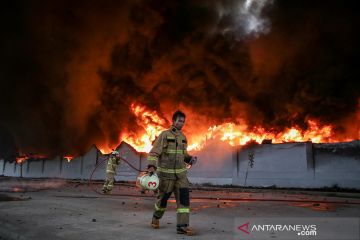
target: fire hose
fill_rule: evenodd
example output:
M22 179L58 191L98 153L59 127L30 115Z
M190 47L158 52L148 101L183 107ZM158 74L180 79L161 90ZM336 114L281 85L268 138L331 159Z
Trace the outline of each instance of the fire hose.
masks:
M103 194L101 193L92 187L92 179L93 175L98 167L102 165L107 159L106 158L100 161L100 162L96 164L89 178L88 182L88 186L89 186L91 190L99 194ZM132 164L122 157L119 157L121 160L128 164L131 168L140 173L142 173L146 172L139 169L132 165ZM196 163L197 159L195 156L194 163ZM192 164L191 165L187 165L189 166L188 169L191 168Z
M88 180L88 185L92 191L93 191L99 194L103 194L102 193L93 188L92 179L93 176L98 167L105 163L107 159L107 158L104 159L100 161L100 162L96 164ZM128 164L131 168L140 173L145 172L147 171L143 171L137 168L130 163L125 159L122 157L120 157L121 160Z
M315 200L307 200L275 199L263 199L257 198L259 199L251 198L234 198L220 197L222 198L216 197L196 197L192 199L203 200L209 200L224 201L239 202L246 201L244 202L253 201L257 202L260 201L265 201L286 202L291 202L320 203L318 204L323 203L344 204L352 204L359 205L360 203L358 202L352 202L347 200L343 201L337 201ZM93 191L98 194L103 195L102 193L93 188L92 179L93 175L98 167L102 165L108 159L103 159L103 160L96 164L90 176L88 181L88 185L92 191ZM119 196L139 197L146 198L153 198L153 196L140 195L132 194L114 194L112 195ZM125 159L122 157L119 158L124 161L126 163L133 169L139 173L146 172L139 169L134 166Z

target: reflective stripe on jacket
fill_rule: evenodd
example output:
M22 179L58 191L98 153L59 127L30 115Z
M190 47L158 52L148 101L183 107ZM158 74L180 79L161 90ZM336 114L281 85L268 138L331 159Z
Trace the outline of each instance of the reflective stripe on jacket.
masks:
M186 167L184 159L190 157L187 151L187 140L184 134L179 130L172 126L171 128L162 132L155 141L147 159L149 164L157 167L157 172L159 177L174 179L178 177L186 176Z

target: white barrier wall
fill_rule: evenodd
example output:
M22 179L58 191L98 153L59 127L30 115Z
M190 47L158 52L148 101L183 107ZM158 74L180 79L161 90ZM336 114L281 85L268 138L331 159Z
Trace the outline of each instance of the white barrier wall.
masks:
M92 173L92 180L104 180L106 175L107 155L102 155L100 151L94 146L84 157L83 171L82 178L85 179L89 179ZM141 165L142 161L140 160L143 158L141 153L137 153L132 147L125 143L121 143L117 149L116 149L120 154L125 159L136 168L145 169ZM130 167L129 165L122 161L116 170L115 181L136 181L136 177L138 176L139 172Z
M6 176L11 176L20 177L20 168L18 167L16 167L16 165L15 161L11 163L9 162L5 162L4 165L4 170L3 175Z
M61 158L59 157L57 157L54 159L45 160L44 164L43 177L48 178L58 178L60 177L61 169Z
M69 161L65 159L66 158L62 159L62 165L60 178L72 179L82 179L81 173L82 169L83 161L83 157L77 157Z
M92 179L95 180L105 180L106 170L106 163L107 165L106 157L98 154L97 161L90 161L90 157L86 168L88 168L89 172L87 179L89 178L92 172L93 172ZM94 172L94 169L97 163L97 166ZM95 164L92 163L95 162Z
M90 149L83 157L82 162L83 160L81 178L84 179L89 179L96 165L103 159L102 156L101 152L97 149L95 145L93 145ZM94 172L94 174L92 178L94 180L101 180L105 179L105 167L104 169L105 164L102 164Z
M42 159L40 160L36 160L30 159L32 160L28 160L22 163L22 175L23 177L36 178L42 178L44 177L43 174L45 163L45 162L49 160Z
M132 165L134 167L133 169L130 165L123 161L121 163L118 167L116 172L117 172L115 179L117 181L136 181L136 179L139 174L139 172L134 169L135 168L139 169L139 171L142 167L141 154L140 154L134 149L129 145L123 142L122 142L118 148L116 149L124 159Z
M270 186L285 187L311 187L311 182L314 174L308 168L307 156L308 152L307 146L310 146L305 143L285 143L283 144L268 144L243 147L238 149L237 155L234 159L233 178L233 184L241 186L257 186L266 187ZM252 159L253 166L249 165Z
M232 184L233 161L234 155L236 152L236 148L231 146L226 143L220 142L216 142L209 140L205 148L200 151L189 152L189 154L193 156L197 156L198 160L196 164L188 171L188 175L190 182L195 183L208 183L221 185L228 184Z
M315 186L331 186L336 185L340 187L360 188L360 141L355 141L348 143L324 144L314 144L313 150L314 154L314 158L316 159L314 169L315 176L314 183Z
M206 147L198 152L189 153L198 157L198 163L187 172L191 183L209 183L218 185L229 184L240 186L265 187L272 186L283 187L315 188L336 185L340 187L360 189L360 140L347 143L326 144L298 143L268 144L239 147L232 147L227 144L209 141ZM69 162L65 159L57 158L50 160L27 160L21 165L0 160L0 174L8 176L40 178L45 177L51 178L80 179L88 180L97 163L99 165L91 179L96 180L105 180L106 155L102 155L94 145L85 155L75 158ZM147 168L146 154L137 152L126 143L122 143L117 149L125 159L136 168L143 170ZM115 178L118 181L135 181L139 173L123 161L118 168ZM254 165L249 165L250 159Z
M233 184L240 186L267 187L269 186L284 187L315 188L339 186L339 187L360 189L360 141L354 141L349 143L340 143L322 144L302 143L266 144L239 148L233 163L234 168L233 173ZM253 159L253 167L249 166L250 159Z
M3 175L4 169L4 160L2 159L0 159L0 175Z

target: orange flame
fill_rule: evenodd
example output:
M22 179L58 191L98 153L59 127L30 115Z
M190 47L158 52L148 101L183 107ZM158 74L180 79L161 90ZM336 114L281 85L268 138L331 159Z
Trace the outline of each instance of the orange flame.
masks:
M38 154L34 154L32 155L25 155L16 157L16 161L19 165L20 164L28 160L29 159L42 159L47 157L44 155Z
M21 164L27 160L28 160L28 157L24 156L20 156L16 158L16 160L17 164Z
M267 139L271 139L273 143L294 142L298 142L311 141L315 143L324 142L335 142L340 140L333 138L333 127L330 125L321 126L320 123L315 120L308 120L307 125L308 125L308 129L304 131L298 126L291 127L286 129L282 132L278 133L267 131L264 128L258 127L251 131L247 131L247 125L237 125L231 122L222 124L217 126L211 126L206 134L196 142L189 146L189 150L200 150L209 139L218 139L224 142L228 142L231 146L244 145L249 142L253 141L259 143ZM350 138L345 140L351 140Z
M71 156L64 156L63 158L67 160L67 162L69 162L75 157Z
M271 139L273 143L294 142L300 142L311 141L316 143L323 142L336 142L340 140L334 137L333 127L330 125L322 125L318 120L312 119L307 121L308 129L303 131L299 126L295 126L286 129L282 132L278 133L266 130L261 127L256 127L249 131L247 124L243 122L237 124L233 122L228 122L218 125L210 126L206 132L192 132L188 137L189 143L188 150L199 150L203 148L208 140L213 139L226 142L232 146L243 145L247 144L249 142L255 142L260 143L266 139ZM144 131L138 134L134 133L124 133L120 138L135 148L138 152L149 152L152 146L152 142L165 128L166 121L159 116L156 111L152 111L141 105L142 104L132 103L130 109L136 117L137 124L143 127ZM353 139L340 139L344 141L349 141Z
M164 126L166 124L166 120L162 119L155 111L149 111L146 107L136 103L132 103L130 107L131 110L136 117L137 118L136 123L144 129L143 133L139 135L132 133L122 133L121 139L129 144L135 148L139 152L149 152L152 146L152 142L162 131L166 129Z
M102 154L106 154L111 153L112 149L112 148L106 146L102 146L98 148L100 149L99 150Z

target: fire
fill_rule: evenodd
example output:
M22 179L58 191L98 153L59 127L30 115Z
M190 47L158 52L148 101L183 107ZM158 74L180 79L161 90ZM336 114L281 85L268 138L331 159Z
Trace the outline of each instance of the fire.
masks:
M25 156L20 156L16 158L16 162L19 164L23 163L24 162L29 158Z
M17 164L21 164L29 159L42 159L47 157L45 155L35 154L33 155L24 155L16 157L16 162Z
M132 103L130 107L131 110L137 119L136 121L138 125L142 127L145 131L140 135L132 133L122 133L121 139L129 144L134 147L137 151L142 152L149 152L152 146L152 142L162 131L166 129L165 127L166 121L159 116L156 111L152 111L148 110L145 106L136 103Z
M331 125L325 125L315 119L310 119L306 121L307 126L307 130L303 130L299 126L295 126L284 129L281 133L271 129L266 129L260 126L251 128L242 119L235 122L225 122L221 124L211 126L202 130L196 125L186 127L189 133L187 133L188 143L188 151L194 151L201 150L209 140L215 140L225 142L232 146L244 145L250 142L262 143L265 140L270 140L274 143L295 142L301 142L310 141L315 143L326 142L350 141L354 139L346 138L336 138L334 132L334 127ZM143 130L140 132L128 132L122 133L119 137L119 142L124 141L133 147L139 152L148 152L151 150L153 141L164 130L168 128L168 121L161 117L156 111L148 109L146 106L135 102L130 105L130 109L136 118L137 125L141 126ZM34 155L24 154L16 158L16 161L19 165L29 159L42 159L48 157L44 155ZM102 154L107 154L114 150L118 145L111 146L105 143L98 147ZM70 162L75 156L66 155L62 158Z
M99 150L102 154L107 154L111 152L113 150L111 148L107 147L100 147Z
M332 125L321 125L317 120L307 120L308 129L304 131L300 127L296 126L285 129L283 132L277 133L263 129L265 128L258 127L248 132L246 125L237 125L231 122L215 126L210 127L205 135L201 140L189 146L189 150L200 150L204 145L208 139L218 139L224 142L226 142L233 146L244 145L251 141L259 143L262 143L263 140L270 139L275 143L294 142L298 142L311 141L315 143L326 142L335 142L340 140L333 137L334 134ZM350 138L345 140L351 140Z
M21 164L29 159L45 159L43 158L47 159L48 157L44 155L40 155L39 154L35 155L28 155L20 156L16 158L16 162L19 164ZM75 157L68 155L67 156L63 156L63 159L66 159L68 163L69 162Z
M189 141L188 150L199 150L203 148L208 140L213 139L226 142L232 146L244 145L250 142L262 143L263 140L267 139L271 139L273 143L296 142L312 141L316 143L323 142L335 142L340 140L335 138L333 128L331 125L323 125L318 121L314 119L307 120L308 129L303 131L299 126L295 126L288 128L281 132L276 132L272 130L267 130L261 127L254 127L253 129L249 129L245 122L236 123L232 122L228 122L218 125L210 126L206 132L193 132L187 136ZM159 116L156 111L152 111L141 105L134 102L131 106L131 110L136 117L137 124L143 127L144 131L140 134L132 133L128 133L122 134L121 139L131 145L139 152L149 152L152 146L152 142L165 128L166 121ZM346 139L347 141L352 139Z
M67 162L69 162L75 157L71 156L64 156L63 158L67 160Z

